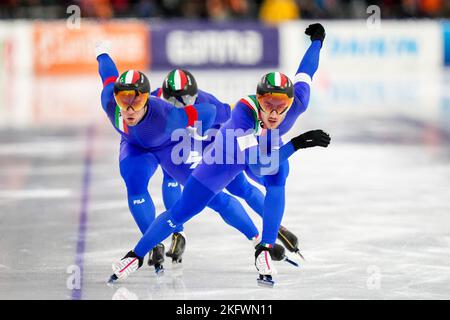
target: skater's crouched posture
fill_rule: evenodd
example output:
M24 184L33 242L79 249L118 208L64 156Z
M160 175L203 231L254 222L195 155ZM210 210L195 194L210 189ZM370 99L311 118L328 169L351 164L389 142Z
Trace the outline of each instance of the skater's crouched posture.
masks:
M172 159L173 148L178 145L177 141L172 141L172 133L179 129L187 133L186 127L192 128L188 132L194 132L201 136L209 128L219 126L230 118L231 106L216 101L212 98L179 108L170 103L156 97L150 96L150 84L147 78L142 72L131 70L125 72L119 76L115 64L107 53L107 49L104 44L97 47L97 59L99 63L99 72L104 85L102 93L102 105L110 120L121 136L119 164L122 177L126 183L129 208L141 232L145 232L155 217L155 208L148 190L148 184L150 179L159 165L180 184L184 185L192 171L192 162L186 161L175 165ZM238 200L220 191L207 205L219 213L226 223L237 229L249 239L253 240L258 238L259 232ZM164 246L160 243L153 248L148 261L148 265L154 265L157 273L162 271L162 263L164 259ZM181 233L175 233L169 253L173 259L180 262L185 240ZM195 123L201 123L201 131L197 132Z
M109 49L106 42L102 42L97 45L96 53L103 85L101 97L102 106L112 124L121 137L119 163L121 175L125 182L127 188L128 204L133 217L142 233L146 231L155 217L155 208L151 197L148 191L148 183L159 164L174 177L178 178L180 183L185 183L190 173L189 164L174 166L171 160L171 152L176 142L171 140L171 134L176 130L194 126L195 123L201 123L204 130L223 123L229 119L231 110L229 105L225 104L198 103L181 108L177 108L170 103L150 95L150 84L146 76L141 71L129 70L119 75L117 68L108 53ZM232 201L229 195L222 193L209 204L223 216L232 222L241 220L236 215L246 215L244 208L238 205L233 206L238 200ZM157 272L161 270L164 248L160 243L149 258L149 265L154 265ZM246 232L250 238L258 233L254 225L246 224Z
M312 42L300 64L295 77L295 85L285 74L274 72L264 75L257 87L257 94L246 97L240 100L232 111L231 119L220 129L212 148L208 149L204 155L202 163L197 167L187 181L180 199L167 211L162 214L154 221L134 248L124 258L113 265L114 278L124 278L141 267L143 257L159 242L171 234L176 226L186 222L198 213L240 173L245 171L265 186L266 192L264 207L262 241L255 247L255 264L263 284L273 284L271 276L276 272L270 260L284 210L285 194L285 183L288 171L288 158L300 149L318 146L327 147L331 141L329 135L321 130L310 131L298 136L281 146L280 136L290 130L298 117L307 107L309 100L310 82L318 66L319 55L325 35L324 29L319 23L308 26L305 33L311 37ZM210 159L223 158L224 163L218 164Z
M161 87L154 90L151 95L156 96L172 104L178 108L182 108L192 104L209 103L219 107L226 105L213 95L198 88L196 79L191 72L183 69L173 69L168 73L163 82ZM264 195L259 189L249 182L244 173L245 172L241 172L227 185L226 190L231 194L242 199L261 217L263 217L264 203ZM172 177L163 168L163 175L162 190L163 200L166 210L169 210L181 196L181 187L177 180ZM172 243L165 256L171 257L173 263L178 263L182 261L182 255L184 251L186 242L186 237L184 232L183 224L179 224L174 230L172 237ZM280 227L278 233L278 237L289 251L299 253L297 237L285 227ZM191 135L193 140L197 140L201 147L200 154L214 141L214 136L201 136L195 135L195 130ZM218 124L213 126L214 129L218 129L222 126ZM163 250L160 245L159 250ZM158 248L154 248L153 251L157 250ZM190 152L196 152L195 149Z

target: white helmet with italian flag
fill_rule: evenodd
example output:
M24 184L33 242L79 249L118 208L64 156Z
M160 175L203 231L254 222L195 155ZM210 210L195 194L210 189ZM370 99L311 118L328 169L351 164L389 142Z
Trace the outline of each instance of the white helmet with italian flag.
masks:
M270 72L262 77L257 87L257 99L259 103L259 109L264 112L269 114L275 110L280 115L288 111L291 106L293 101L294 91L292 81L284 74L280 72Z
M181 69L172 69L167 76L164 81L162 87L163 98L169 102L177 107L182 107L194 104L198 94L198 90L196 81L193 75L189 71Z

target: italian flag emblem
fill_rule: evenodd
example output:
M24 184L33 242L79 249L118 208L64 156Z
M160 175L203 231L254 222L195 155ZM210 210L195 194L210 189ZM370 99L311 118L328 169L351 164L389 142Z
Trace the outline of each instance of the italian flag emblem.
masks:
M253 111L253 114L255 118L258 118L257 113L258 115L258 103L255 97L250 96L243 98L239 101L243 103Z
M126 134L128 134L128 128L125 122L122 117L120 112L120 108L117 106L116 105L115 116L115 127Z
M273 86L282 87L283 87L287 84L288 80L286 76L283 74L279 72L271 72L267 77L268 82Z
M181 70L177 69L172 71L169 75L168 80L169 84L174 91L182 90L186 85L188 81L186 74Z
M120 83L125 84L133 84L137 83L140 78L140 73L134 70L130 70L128 71L123 73L120 78Z
M254 127L255 133L256 135L260 135L262 133L262 129L260 125L259 112L259 104L255 96L250 96L243 98L238 101L244 104L252 110L253 118L253 119L255 123Z

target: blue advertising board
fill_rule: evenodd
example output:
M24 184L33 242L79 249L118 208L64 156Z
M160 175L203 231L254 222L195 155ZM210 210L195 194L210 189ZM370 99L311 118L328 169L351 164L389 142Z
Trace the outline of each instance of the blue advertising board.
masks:
M159 24L155 23L150 25L150 48L151 56L150 69L165 70L177 67L206 69L211 68L277 68L279 64L279 32L277 28L257 23L235 23L176 22Z

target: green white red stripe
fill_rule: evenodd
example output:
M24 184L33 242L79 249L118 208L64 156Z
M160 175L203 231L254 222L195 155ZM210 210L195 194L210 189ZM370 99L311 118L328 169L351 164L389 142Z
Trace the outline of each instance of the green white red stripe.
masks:
M138 72L134 70L128 70L121 75L120 82L123 84L134 84L139 80L140 76L139 72Z
M256 97L249 96L242 98L240 101L250 108L253 112L253 116L256 118L258 118L258 103L256 99Z
M171 85L172 89L176 91L181 90L186 86L188 80L186 75L183 71L179 69L175 69L170 73L169 78L169 84Z
M261 134L262 130L261 129L259 115L259 107L258 109L259 104L256 98L256 96L248 96L243 98L238 101L244 104L252 110L252 112L255 124L254 130L255 128L255 134L257 135Z
M115 124L116 128L125 133L128 134L128 128L120 112L120 108L117 106L116 105L115 116Z
M267 79L272 86L283 87L287 84L288 80L286 76L282 73L278 72L271 72L267 77Z

